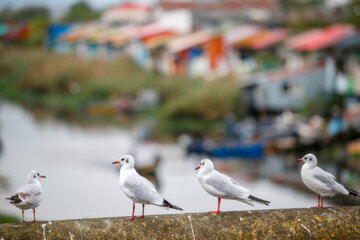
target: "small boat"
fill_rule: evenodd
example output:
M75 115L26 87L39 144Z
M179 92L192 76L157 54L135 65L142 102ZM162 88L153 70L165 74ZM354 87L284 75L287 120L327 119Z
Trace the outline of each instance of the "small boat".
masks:
M210 157L223 158L251 158L255 159L257 158L261 158L263 154L263 147L260 143L257 143L253 144L244 144L232 145L228 146L224 145L215 146L212 150L210 150L208 154Z
M191 154L206 155L210 157L221 158L238 158L253 159L257 159L262 157L264 152L264 146L260 143L253 143L249 144L241 143L219 144L213 144L210 146L199 140L195 140L186 147L187 154Z

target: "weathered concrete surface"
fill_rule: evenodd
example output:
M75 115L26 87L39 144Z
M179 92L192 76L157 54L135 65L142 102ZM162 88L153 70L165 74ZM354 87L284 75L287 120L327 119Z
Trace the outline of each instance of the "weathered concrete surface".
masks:
M343 239L360 239L360 206L355 207L342 207L318 209L296 209L255 211L223 212L219 215L214 216L207 213L201 213L154 216L147 216L143 219L136 219L125 223L122 218L112 218L71 220L17 224L0 224L0 240L20 239L27 240L82 239L92 240L97 239L200 239Z

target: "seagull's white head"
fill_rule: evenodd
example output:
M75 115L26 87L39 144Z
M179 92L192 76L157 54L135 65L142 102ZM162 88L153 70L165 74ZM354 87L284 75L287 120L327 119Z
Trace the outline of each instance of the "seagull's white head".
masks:
M313 167L317 166L317 159L315 155L310 153L308 154L307 154L302 158L297 160L301 162L302 161L311 166L315 166Z
M30 171L28 175L28 179L29 183L31 183L35 181L40 179L41 178L46 178L45 176L40 174L38 171L34 170Z
M203 173L209 172L213 170L214 170L214 166L211 160L209 159L204 159L200 161L199 166L195 168L195 170L199 170L199 174L200 172Z
M125 167L130 168L134 168L135 162L134 158L130 155L123 155L120 159L120 161L114 161L113 164L120 164Z

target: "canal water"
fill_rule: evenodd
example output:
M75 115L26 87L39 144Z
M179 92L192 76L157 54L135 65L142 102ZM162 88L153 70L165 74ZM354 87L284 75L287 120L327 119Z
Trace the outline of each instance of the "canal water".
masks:
M122 192L118 183L119 167L111 164L114 161L119 160L120 156L127 153L134 153L137 159L136 167L144 173L149 179L157 181L160 192L168 201L183 208L185 212L204 212L217 209L217 199L207 194L201 187L196 177L195 168L201 157L187 157L181 147L177 144L149 143L143 143L136 140L136 128L125 128L110 126L87 126L66 123L53 118L37 118L29 111L20 106L4 102L0 106L0 138L1 142L0 165L0 212L21 217L21 211L7 202L4 198L9 196L15 191L17 187L27 182L26 178L29 171L35 169L48 177L41 180L44 191L44 199L41 206L37 208L37 215L39 220L49 220L125 216L131 214L132 203ZM293 167L287 170L286 165L282 159L272 157L261 162L225 161L215 161L215 166L220 170L230 175L243 186L249 188L254 196L271 201L271 206L258 205L252 207L237 201L227 200L222 201L221 210L226 211L264 209L309 207L316 204L317 197L309 192L287 185L275 183L269 179L269 172L274 170L289 171L288 175L297 181L300 175L299 168ZM144 214L167 214L178 213L174 210L167 210L154 206L147 206ZM26 218L31 219L32 215L31 211L26 211ZM140 214L141 206L137 205L136 213ZM333 203L325 202L329 206Z

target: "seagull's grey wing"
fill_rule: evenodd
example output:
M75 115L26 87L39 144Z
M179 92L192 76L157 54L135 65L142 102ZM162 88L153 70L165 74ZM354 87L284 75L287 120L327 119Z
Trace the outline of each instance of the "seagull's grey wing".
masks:
M129 177L125 184L125 187L131 191L134 198L139 201L147 203L149 203L157 205L162 205L163 203L163 199L159 193L156 190L152 183L148 180L140 175L136 172L136 173Z
M325 185L331 191L347 194L347 191L342 185L337 182L335 176L334 176L331 174L318 167L314 170L313 175L313 177L318 181L319 181Z
M238 185L233 179L226 175L216 171L212 171L214 172L206 179L206 183L210 186L215 189L219 192L228 197L235 198L244 198L246 199L249 195L249 190Z
M317 180L321 182L327 186L330 187L336 183L335 178L332 174L328 173L320 168L318 166L313 172L313 177Z

